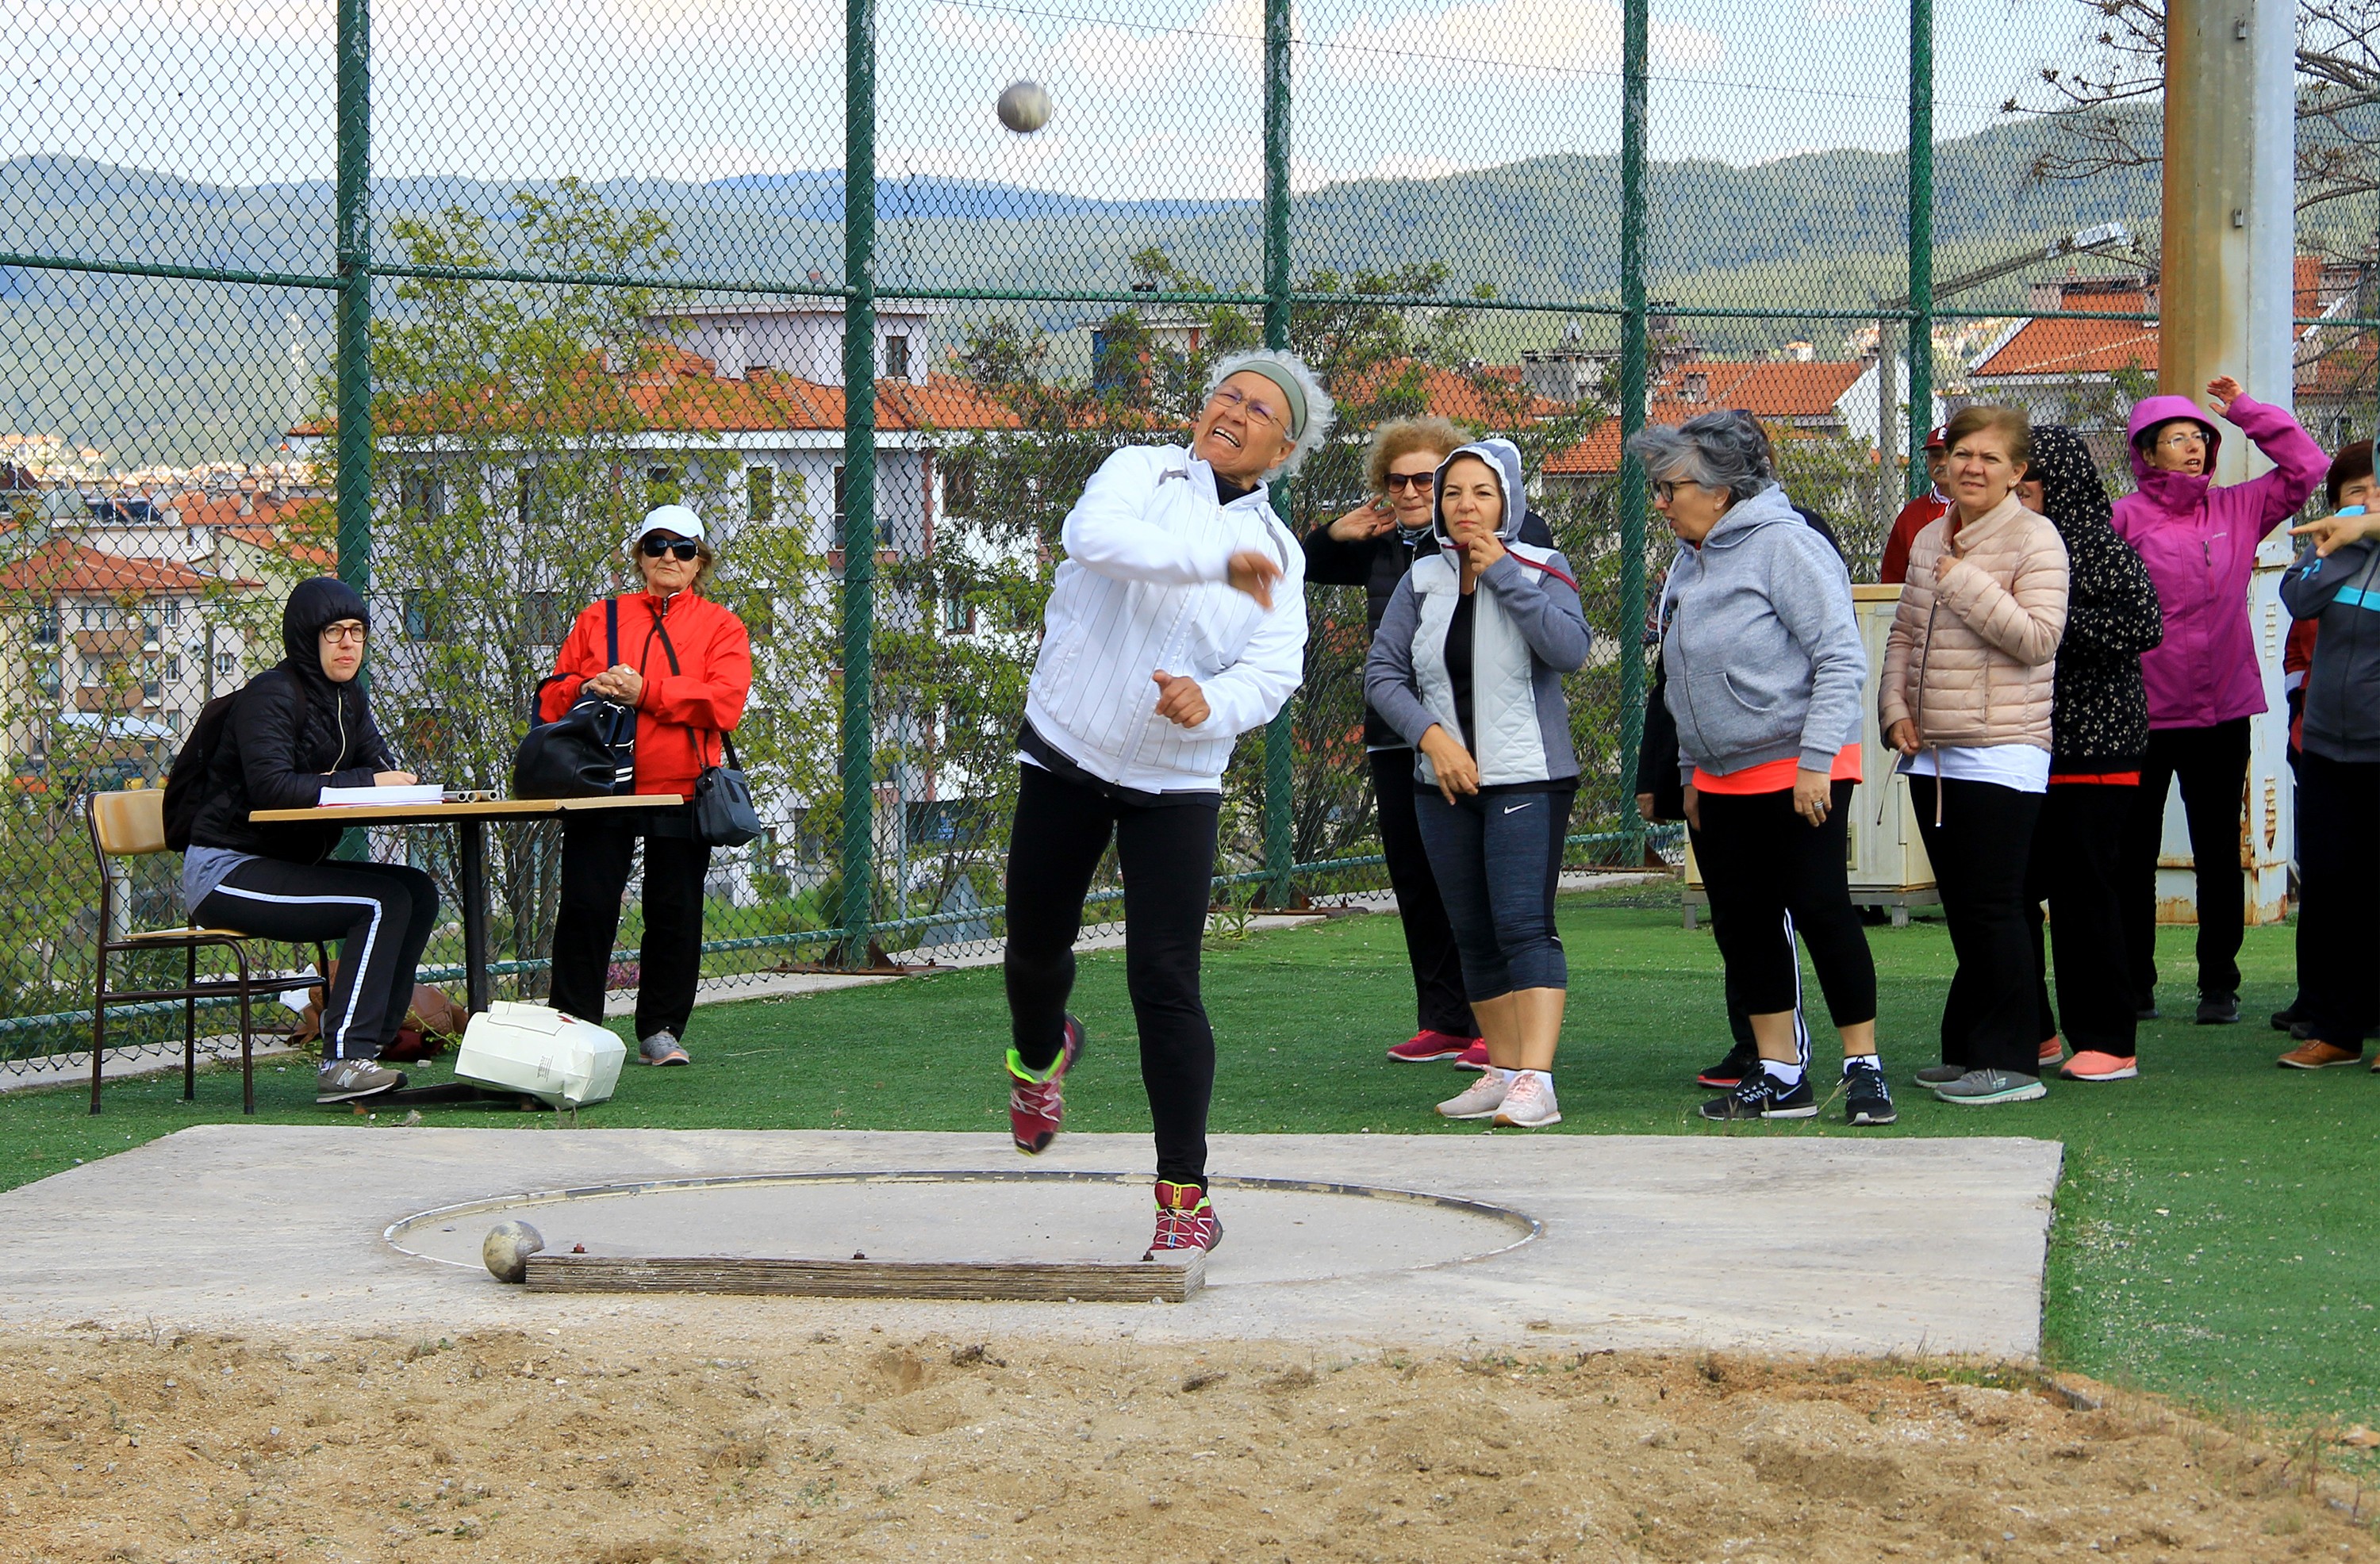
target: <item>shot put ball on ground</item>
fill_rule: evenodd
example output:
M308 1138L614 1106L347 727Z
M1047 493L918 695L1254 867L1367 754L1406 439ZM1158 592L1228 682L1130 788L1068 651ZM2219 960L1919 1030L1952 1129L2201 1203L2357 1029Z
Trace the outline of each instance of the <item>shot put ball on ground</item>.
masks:
M527 1259L546 1247L541 1235L530 1223L508 1220L492 1227L482 1243L482 1258L488 1269L499 1281L516 1284L525 1281Z

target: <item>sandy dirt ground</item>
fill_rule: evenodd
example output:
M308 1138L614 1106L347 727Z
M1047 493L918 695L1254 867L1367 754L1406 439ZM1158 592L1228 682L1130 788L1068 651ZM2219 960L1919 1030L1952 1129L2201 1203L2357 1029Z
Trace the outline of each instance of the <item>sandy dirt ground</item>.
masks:
M18 1333L0 1345L0 1558L17 1560L516 1560L527 1564L717 1564L789 1560L1446 1560L2261 1559L2377 1559L2371 1497L2292 1446L2182 1416L2146 1398L1937 1364L1782 1364L1675 1354L1318 1353L1254 1343L1197 1351L1120 1341L1072 1348L886 1337L860 1324L820 1337L686 1347L596 1321L580 1328L428 1340Z

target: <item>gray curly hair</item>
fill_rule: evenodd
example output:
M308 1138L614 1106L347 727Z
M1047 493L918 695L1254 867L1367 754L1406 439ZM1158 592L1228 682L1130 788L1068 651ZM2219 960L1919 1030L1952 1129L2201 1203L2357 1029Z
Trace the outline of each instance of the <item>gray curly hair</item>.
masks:
M1764 432L1749 418L1729 410L1698 416L1680 426L1648 425L1631 437L1627 446L1655 481L1691 481L1708 488L1727 490L1736 501L1750 499L1773 484L1773 462Z
M1310 368L1300 358L1284 350L1252 350L1226 356L1212 368L1204 391L1209 398L1224 381L1259 362L1287 370L1296 383L1305 404L1306 417L1304 430L1295 437L1292 451L1278 467L1269 471L1267 477L1293 475L1310 454L1323 445L1335 421L1335 405Z

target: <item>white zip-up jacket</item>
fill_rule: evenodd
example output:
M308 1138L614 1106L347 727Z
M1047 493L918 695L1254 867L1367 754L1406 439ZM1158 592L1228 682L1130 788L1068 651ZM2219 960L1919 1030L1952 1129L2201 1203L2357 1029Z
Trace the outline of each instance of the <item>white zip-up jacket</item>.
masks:
M1179 445L1119 449L1101 465L1062 526L1063 561L1057 569L1026 702L1026 717L1038 734L1088 773L1117 785L1150 792L1218 790L1238 734L1269 722L1301 683L1306 630L1303 552L1273 513L1265 486L1228 504L1219 503L1211 467ZM1210 709L1204 723L1186 729L1156 715L1158 669L1196 679ZM1227 585L1228 559L1245 550L1265 552L1283 567L1269 612Z

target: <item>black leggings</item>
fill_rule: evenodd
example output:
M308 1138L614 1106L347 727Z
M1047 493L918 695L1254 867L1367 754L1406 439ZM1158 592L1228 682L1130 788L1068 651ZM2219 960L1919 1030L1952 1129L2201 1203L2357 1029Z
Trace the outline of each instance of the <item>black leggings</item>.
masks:
M2380 885L2375 885L2375 869L2380 869L2380 763L2344 763L2306 751L2301 757L2299 778L2302 833L2298 842L2301 897L2297 937L2303 1011L2314 1038L2361 1053L2366 1034L2380 1021L2380 970L2374 969L2374 933L2380 926Z
M1931 859L1957 962L1941 1023L1942 1062L1968 1069L1995 1069L2030 1076L2039 1074L2038 974L2022 909L2032 842L2042 802L2041 795L1995 783L1918 775L1909 779L1922 838Z
M1046 1069L1062 1048L1063 1021L1075 973L1074 949L1090 881L1112 837L1123 882L1127 981L1139 1037L1142 1073L1154 1126L1159 1179L1204 1185L1206 1175L1206 1132L1217 1059L1213 1035L1200 995L1201 948L1209 903L1220 805L1208 801L1138 805L1115 799L1033 765L1023 763L1006 872L1007 938L1003 965L1014 1048L1028 1069Z
M1872 954L1848 890L1846 840L1853 782L1838 780L1830 788L1831 806L1826 823L1813 828L1794 811L1791 789L1756 794L1698 794L1697 858L1710 900L1714 935L1726 963L1728 992L1748 1015L1797 1012L1800 1006L1800 970L1792 940L1797 933L1809 952L1835 1025L1845 1028L1876 1019L1876 984ZM1797 1037L1806 1048L1806 1035L1797 1026Z
M564 828L562 876L552 949L551 1002L557 1011L590 1021L602 1020L612 955L636 842L650 826L584 815L568 818ZM639 1040L666 1032L682 1038L689 1021L699 975L704 887L710 862L710 847L691 836L691 812L667 824L686 830L684 835L646 834L641 903L643 916L635 1024Z
M2243 939L2244 885L2240 859L2240 830L2250 754L2250 719L2240 718L2209 727L2153 730L2141 769L2141 786L2127 822L2119 881L2131 988L2138 1007L2151 1004L2155 985L2156 879L2169 784L2180 782L2194 866L2197 980L2201 993L2237 993L2241 982L2236 959Z
M410 1006L419 958L435 926L438 896L431 876L407 866L363 861L301 865L261 856L238 866L190 911L194 924L235 928L260 938L299 943L342 940L336 974L324 999L321 1019L324 1060L375 1058L395 1036Z
M1465 991L1459 953L1441 895L1427 857L1416 815L1414 750L1408 749L1374 750L1369 756L1386 867L1395 897L1415 988L1418 1026L1457 1037L1475 1037L1479 1035Z

